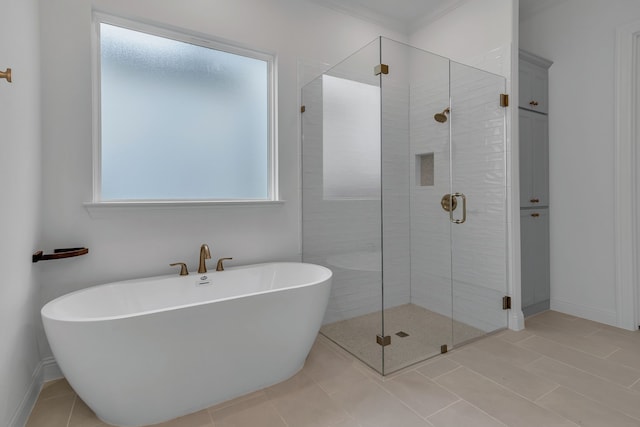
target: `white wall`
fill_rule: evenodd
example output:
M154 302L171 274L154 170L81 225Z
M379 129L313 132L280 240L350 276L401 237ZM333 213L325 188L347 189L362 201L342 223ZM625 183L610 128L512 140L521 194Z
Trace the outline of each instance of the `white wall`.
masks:
M549 100L550 156L551 308L609 324L616 324L617 306L614 286L615 272L614 245L614 139L615 135L614 98L615 35L617 27L637 21L640 17L640 3L636 0L565 0L552 7L543 9L532 15L520 17L520 48L554 61L550 71Z
M38 365L40 360L37 347L36 332L38 328L38 268L31 263L30 255L37 249L39 237L39 222L41 190L40 155L41 150L40 139L38 32L38 12L36 0L26 0L20 1L0 0L0 69L13 68L13 84L0 79L0 138L2 145L0 160L0 268L2 272L0 280L0 426L20 426L34 401L34 392L39 392Z
M510 51L513 40L512 12L514 7L514 0L486 0L480 1L468 0L447 14L432 22L410 35L409 44L414 46L449 58L454 61L473 66L510 78Z
M43 77L44 201L44 246L48 249L72 246L89 246L90 254L80 258L51 262L41 267L46 279L42 291L42 303L68 292L92 285L121 279L171 273L170 262L183 261L196 268L200 243L209 243L214 258L225 256L235 257L230 266L270 260L300 260L299 233L299 92L297 84L299 64L335 64L381 34L400 40L404 36L316 5L293 0L223 0L214 2L198 0L176 2L169 0L147 0L132 2L125 0L42 0L41 4L43 37L42 56L47 72ZM91 5L96 9L126 17L167 24L239 43L252 48L275 53L277 57L278 81L278 130L280 191L285 203L261 207L252 206L123 211L91 217L82 204L91 200L92 179L91 58ZM190 153L176 153L187 158Z

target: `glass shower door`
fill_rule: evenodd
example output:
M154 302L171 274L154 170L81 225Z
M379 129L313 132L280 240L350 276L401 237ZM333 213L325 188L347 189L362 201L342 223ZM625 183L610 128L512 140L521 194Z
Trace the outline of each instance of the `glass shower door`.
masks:
M463 343L507 326L507 312L502 310L502 297L507 294L506 169L505 109L500 106L500 94L505 93L505 79L390 39L378 38L302 88L302 261L328 266L334 273L330 299L321 333L377 371L385 375L444 352Z
M452 328L451 255L450 224L448 214L441 207L442 197L450 192L450 124L447 120L450 95L449 90L449 59L382 37L382 63L389 65L389 72L381 79L382 105L382 187L384 330L392 343L384 348L384 373L388 374L441 353L443 346L451 348L453 341ZM445 119L440 121L434 120L437 113Z
M507 295L506 174L506 109L500 105L500 95L505 92L505 77L496 75L451 61L450 76L451 106L450 110L451 130L451 193L457 201L457 208L451 212L451 247L453 342L455 346L507 326L507 312L502 307L502 297Z

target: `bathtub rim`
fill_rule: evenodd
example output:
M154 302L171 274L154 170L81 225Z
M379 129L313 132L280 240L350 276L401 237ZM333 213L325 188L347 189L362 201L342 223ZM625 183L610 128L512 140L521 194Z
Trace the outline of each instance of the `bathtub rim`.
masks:
M48 321L75 323L101 322L106 321L127 319L165 312L173 311L215 303L220 303L241 298L247 298L253 296L278 292L302 288L320 284L332 279L333 274L332 270L322 265L304 262L286 261L281 262L276 261L274 262L268 262L228 267L224 271L231 271L257 267L271 265L284 264L305 265L317 268L324 273L322 278L320 279L282 288L278 288L214 299L207 299L193 303L183 304L149 310L139 311L132 313L110 316L90 317L92 318L80 317L72 317L68 315L64 317L58 316L53 316L46 309L54 305L58 301L71 297L76 294L90 291L96 288L104 287L119 284L145 282L160 279L184 279L193 278L203 275L198 273L191 273L187 276L177 276L172 274L121 280L91 286L64 294L48 302L41 308L40 313L44 323ZM218 272L209 272L213 274Z

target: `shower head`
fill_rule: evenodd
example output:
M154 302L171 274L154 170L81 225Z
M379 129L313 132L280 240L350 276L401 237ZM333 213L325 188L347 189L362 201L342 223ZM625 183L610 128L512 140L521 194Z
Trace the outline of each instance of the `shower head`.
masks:
M448 119L447 114L451 113L450 112L450 108L448 107L440 113L435 114L434 117L435 120L440 123L445 123L447 120Z

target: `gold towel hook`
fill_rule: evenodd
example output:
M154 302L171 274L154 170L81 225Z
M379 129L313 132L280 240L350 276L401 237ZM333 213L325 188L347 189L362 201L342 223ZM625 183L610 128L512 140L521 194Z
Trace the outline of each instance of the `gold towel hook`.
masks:
M4 71L0 71L0 79L4 78L5 79L10 83L12 82L12 72L11 68L8 68Z

